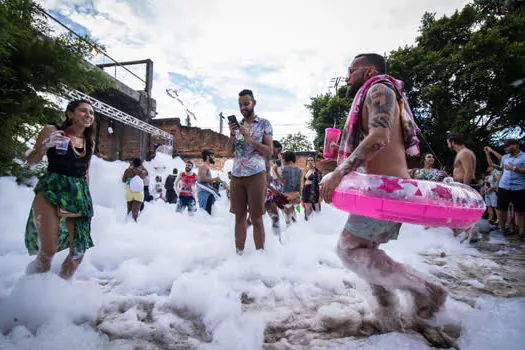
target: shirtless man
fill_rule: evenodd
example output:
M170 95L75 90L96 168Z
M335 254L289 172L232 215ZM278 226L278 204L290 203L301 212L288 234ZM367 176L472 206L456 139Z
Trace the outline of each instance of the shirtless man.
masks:
M475 180L476 157L474 153L469 149L465 145L462 139L459 135L451 133L447 137L447 143L450 150L457 153L455 158L454 163L453 177L454 181L469 185Z
M369 173L404 178L409 178L405 154L405 150L412 152L418 141L415 136L418 130L413 120L409 122L400 116L400 102L402 98L400 87L395 87L393 78L386 75L386 63L382 56L375 54L365 54L356 56L348 70L348 95L356 94L351 111L355 111L360 107L358 126L365 137L353 150L347 148L345 132L354 119L349 116L338 153L340 164L331 175L327 175L321 182L321 196L327 203L331 202L332 193L345 175L362 167ZM426 279L408 267L391 259L383 250L379 249L379 245L397 237L401 224L350 214L337 245L337 252L345 266L370 283L374 294L378 300L383 323L395 314L398 301L394 291L398 289L410 292L414 298L416 309L416 315L422 318L430 318L444 304L447 294L443 287ZM411 135L416 144L407 143L407 135ZM358 135L350 139L359 141Z
M279 241L282 243L278 209L277 205L275 201L275 196L282 195L282 185L276 165L270 163L279 158L283 147L279 141L273 140L273 152L271 157L266 157L265 162L267 181L267 192L265 200L265 209L272 221L272 230L274 234L279 237Z
M208 150L203 150L201 154L203 162L199 166L198 170L197 185L197 196L200 208L205 210L210 216L212 212L212 207L216 200L214 192L216 192L213 187L213 183L217 182L221 182L220 177L212 177L211 169L210 165L215 164L214 153Z
M454 162L453 177L454 181L465 184L470 186L475 179L476 157L472 151L466 147L460 135L452 133L447 136L447 144L450 150L456 152L456 156ZM469 243L475 243L479 241L478 227L475 225L468 230L454 229L453 228L454 236L457 236L464 231L469 233Z

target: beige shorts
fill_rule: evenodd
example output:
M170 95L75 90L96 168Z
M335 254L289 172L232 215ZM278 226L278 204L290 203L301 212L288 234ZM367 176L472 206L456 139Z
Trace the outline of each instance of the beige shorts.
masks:
M230 184L230 212L239 215L244 215L248 212L253 216L262 216L264 213L264 204L266 196L267 185L266 180L266 171L259 172L261 173L246 177L236 177L232 176Z
M144 200L144 192L132 192L130 189L129 185L126 185L126 201L129 202L134 201L143 202Z

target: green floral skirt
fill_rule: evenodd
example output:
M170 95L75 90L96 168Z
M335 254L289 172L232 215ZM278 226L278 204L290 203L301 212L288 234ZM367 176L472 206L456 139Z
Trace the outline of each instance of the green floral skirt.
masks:
M46 173L39 181L34 190L35 193L42 193L45 200L66 210L73 213L80 213L80 217L67 219L74 221L74 230L73 257L79 257L83 256L86 250L94 246L90 233L93 210L92 201L88 185L83 178L72 177L55 173ZM32 205L26 226L25 239L26 247L30 255L34 255L38 253L39 249L39 238L32 207ZM57 252L66 249L70 248L70 238L66 223L66 218L60 218Z

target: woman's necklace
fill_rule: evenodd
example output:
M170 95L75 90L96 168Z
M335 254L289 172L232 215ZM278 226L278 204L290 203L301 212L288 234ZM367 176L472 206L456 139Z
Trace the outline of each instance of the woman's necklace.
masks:
M81 158L85 156L87 152L86 143L86 141L85 137L80 137L73 135L68 135L70 134L66 131L65 130L66 137L67 135L70 139L70 145L74 155L77 158ZM80 139L82 140L82 147L78 147L73 143L73 139L77 140ZM81 148L82 150L81 152L77 151L77 148Z

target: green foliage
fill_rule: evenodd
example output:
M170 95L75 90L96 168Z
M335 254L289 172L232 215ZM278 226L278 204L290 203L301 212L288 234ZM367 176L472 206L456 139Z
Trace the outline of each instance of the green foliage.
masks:
M341 88L340 88L337 95L333 96L329 93L311 98L311 103L305 106L311 111L312 119L309 124L309 127L317 132L317 136L314 140L314 144L317 149L323 145L325 129L331 127L342 129L346 120L347 114L350 109L352 101L344 97L344 91L346 91L346 86Z
M425 140L422 145L423 150L433 149L439 155L444 155L449 166L454 155L446 151L445 135L450 130L464 135L467 146L471 148L483 159L482 146L495 143L504 135L512 131L522 133L525 129L525 84L519 84L525 77L525 18L521 13L524 5L518 6L518 1L490 1L482 0L466 6L449 17L435 18L434 14L426 13L423 17L419 35L415 46L402 48L391 52L387 58L391 75L404 81L406 92Z
M86 42L67 35L51 37L52 31L43 17L38 4L28 0L2 0L0 4L0 118L2 125L0 129L0 175L16 174L20 168L14 160L23 158L27 141L39 131L39 126L59 122L63 113L48 97L52 95L66 97L65 92L74 89L90 92L98 88L108 87L111 83L101 70L89 67L86 62L91 46Z
M309 141L306 135L301 134L301 132L297 132L296 134L290 134L280 140L283 147L283 151L301 152L306 151L312 151L312 145Z
M484 167L482 147L486 145L496 146L504 136L510 133L515 136L524 135L525 129L525 0L476 0L450 16L444 16L438 19L431 13L424 13L415 45L398 48L387 55L389 74L405 82L405 90L417 122L422 131L422 152L433 150L445 165L450 166L454 155L446 147L446 133L452 131L462 134L468 147L477 153L479 167ZM324 138L324 128L335 125L339 128L343 126L351 101L344 98L341 92L343 87L336 96L322 95L312 98L308 107L312 114L311 128L317 132L315 145L320 147Z

